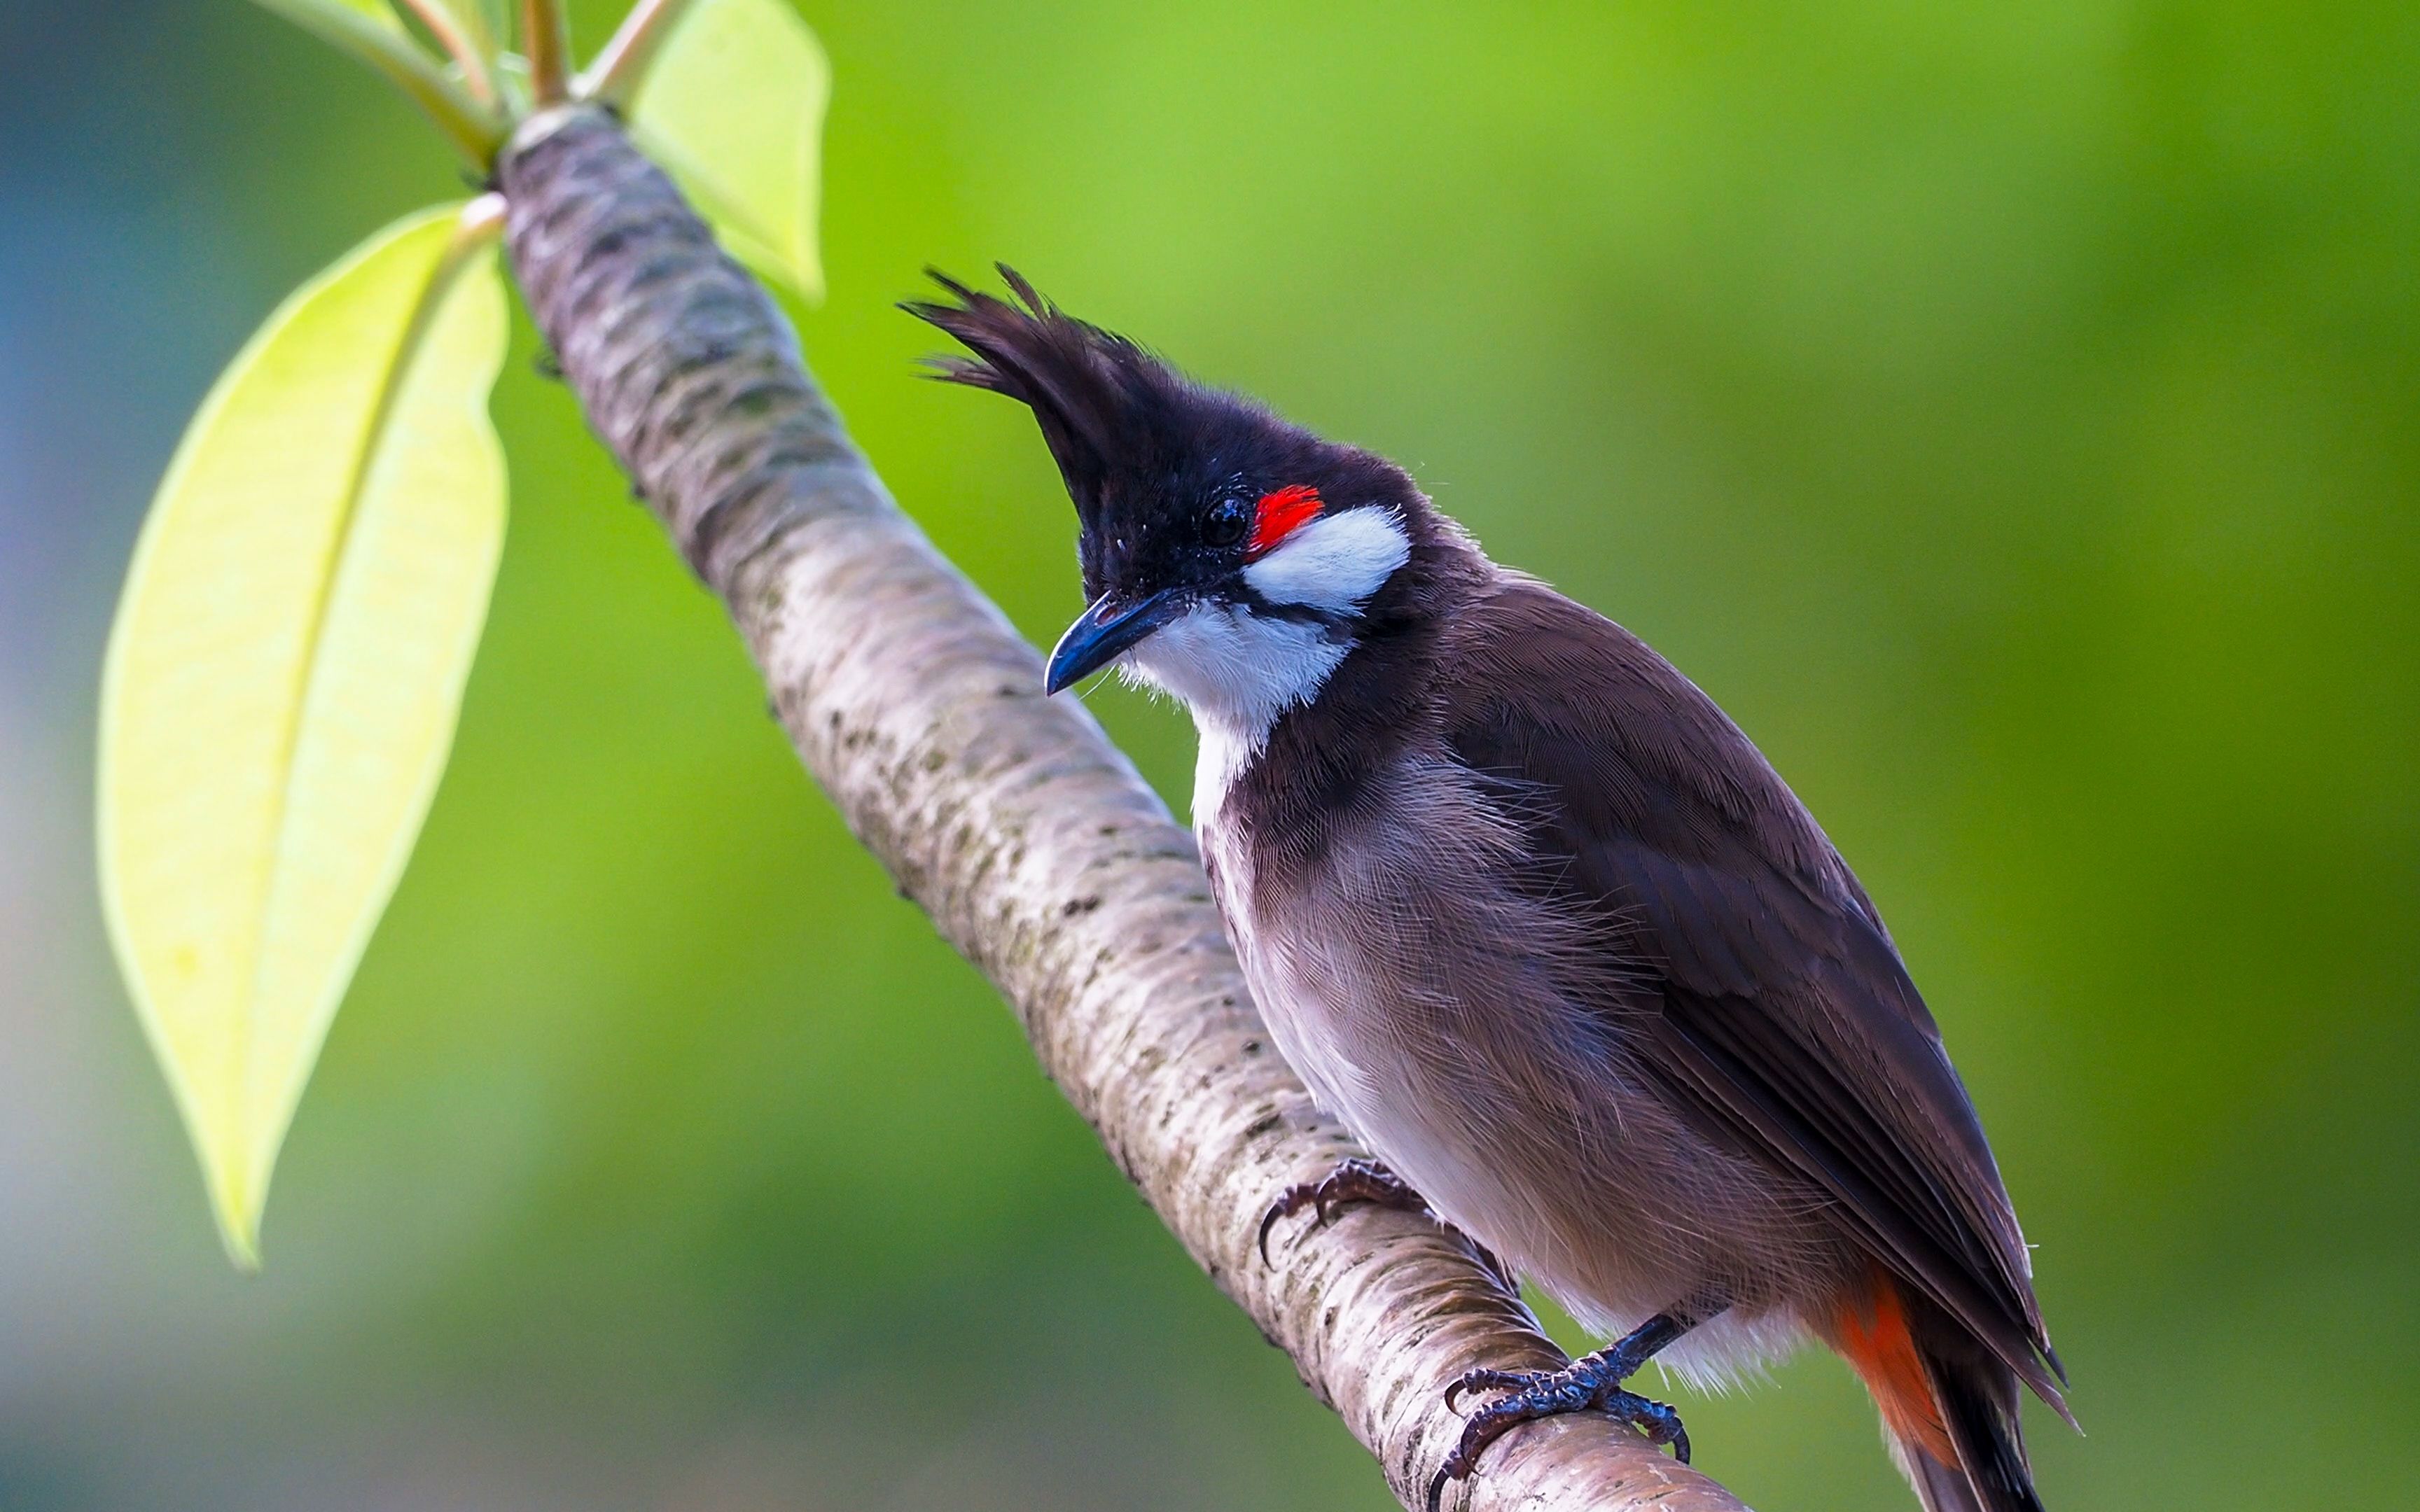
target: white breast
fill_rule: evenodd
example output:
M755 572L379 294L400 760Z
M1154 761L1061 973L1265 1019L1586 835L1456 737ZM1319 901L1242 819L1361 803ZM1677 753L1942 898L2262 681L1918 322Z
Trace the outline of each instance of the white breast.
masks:
M1227 810L1233 781L1251 763L1249 739L1205 723L1196 803L1200 841L1255 1001L1277 1046L1320 1104L1451 1223L1491 1246L1600 1333L1616 1335L1699 1289L1699 1277L1727 1273L1742 1246L1788 1231L1756 1191L1704 1184L1725 1179L1698 1136L1589 1045L1596 1017L1541 963L1575 959L1589 939L1500 880L1513 871L1518 834L1469 795L1470 774L1446 762L1411 759L1369 777L1383 792L1389 831L1331 834L1314 875L1256 876L1251 838ZM1787 1309L1736 1306L1669 1351L1665 1363L1699 1381L1723 1381L1789 1350L1799 1332Z
M1220 822L1228 786L1251 758L1233 737L1217 735L1204 728L1195 796L1197 837L1254 1000L1285 1061L1303 1080L1320 1107L1339 1119L1373 1149L1389 1148L1398 1141L1373 1142L1365 1114L1383 1098L1379 1085L1355 1053L1340 1007L1368 1000L1321 942L1306 938L1286 950L1263 938L1253 900L1254 879L1249 846L1233 827Z
M1310 894L1279 903L1261 897L1249 836L1223 819L1228 786L1251 759L1239 741L1204 725L1196 795L1197 833L1254 997L1281 1052L1318 1102L1450 1218L1479 1233L1508 1237L1521 1226L1500 1208L1505 1190L1479 1146L1450 1125L1461 1100L1436 1095L1440 1058L1417 1047L1437 1043L1435 1012L1451 988L1421 966L1433 953L1421 929L1401 912L1434 897L1432 876L1417 882L1411 872L1469 876L1477 894L1485 895L1491 837L1466 829L1443 851L1422 858L1389 856L1361 839L1337 841ZM1372 779L1402 796L1384 806L1399 813L1420 804L1414 795L1453 779L1413 762L1406 771ZM1491 980L1490 986L1514 991L1510 981Z

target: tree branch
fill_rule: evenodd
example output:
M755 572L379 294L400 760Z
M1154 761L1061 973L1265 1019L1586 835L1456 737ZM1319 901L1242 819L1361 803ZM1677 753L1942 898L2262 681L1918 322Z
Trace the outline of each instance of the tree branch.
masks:
M804 369L788 324L604 111L580 106L543 114L523 127L500 162L511 258L530 306L588 415L698 574L724 601L758 664L796 748L867 848L1013 1006L1042 1063L1171 1230L1379 1459L1395 1495L1416 1509L1462 1422L1443 1406L1442 1388L1467 1367L1547 1367L1563 1358L1460 1241L1412 1215L1361 1210L1320 1230L1285 1227L1271 1267L1253 1249L1259 1215L1281 1187L1321 1174L1349 1148L1269 1046L1224 939L1191 841L1077 702L1042 697L1039 656L896 507ZM1742 1512L1729 1493L1608 1420L1580 1416L1519 1429L1487 1454L1475 1479L1448 1489L1449 1508Z

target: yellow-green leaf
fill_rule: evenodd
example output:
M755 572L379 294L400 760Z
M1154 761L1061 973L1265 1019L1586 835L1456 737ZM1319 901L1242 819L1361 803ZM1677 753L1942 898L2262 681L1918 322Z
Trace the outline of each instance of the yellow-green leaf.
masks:
M693 200L737 256L812 299L823 290L816 225L820 177L820 136L830 86L829 66L819 44L787 0L697 0L652 61L635 100L633 118L641 140Z
M402 29L400 20L392 9L388 0L315 0L315 3L353 10L398 31Z
M256 1264L258 1222L274 1159L338 1001L407 858L445 760L503 538L505 472L486 404L505 346L504 302L490 244L445 206L394 224L288 298L222 376L185 435L139 538L109 645L101 696L99 786L100 876L112 938L137 1008L197 1149L222 1235L239 1265Z

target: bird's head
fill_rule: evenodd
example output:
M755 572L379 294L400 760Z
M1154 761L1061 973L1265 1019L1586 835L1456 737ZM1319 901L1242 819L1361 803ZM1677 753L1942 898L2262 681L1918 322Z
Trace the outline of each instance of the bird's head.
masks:
M1408 559L1424 501L1409 477L1383 457L1317 438L1243 397L1195 383L1132 342L1064 314L1003 266L1016 303L934 275L955 301L903 306L962 342L974 355L935 359L939 378L1005 394L1031 407L1079 517L1078 552L1087 607L1051 654L1045 685L1053 693L1113 663L1182 698L1199 716L1263 730L1289 706L1310 700L1364 631L1373 599Z

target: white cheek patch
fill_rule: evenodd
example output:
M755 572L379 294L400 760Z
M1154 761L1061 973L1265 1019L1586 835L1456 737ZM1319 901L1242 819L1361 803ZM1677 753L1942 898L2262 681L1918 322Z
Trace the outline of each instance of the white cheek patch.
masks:
M1304 606L1341 614L1363 604L1409 559L1410 542L1399 517L1392 508L1367 506L1324 516L1293 531L1275 549L1244 568L1244 577L1252 589L1271 603Z
M1156 630L1120 659L1123 675L1174 696L1190 707L1202 737L1194 799L1197 823L1215 813L1232 781L1260 753L1275 722L1288 710L1313 699L1351 649L1318 622L1253 613L1243 607L1203 602ZM1296 529L1280 546L1243 570L1251 588L1270 603L1305 606L1341 616L1359 607L1407 562L1411 546L1399 517L1392 509L1366 507L1320 517Z

